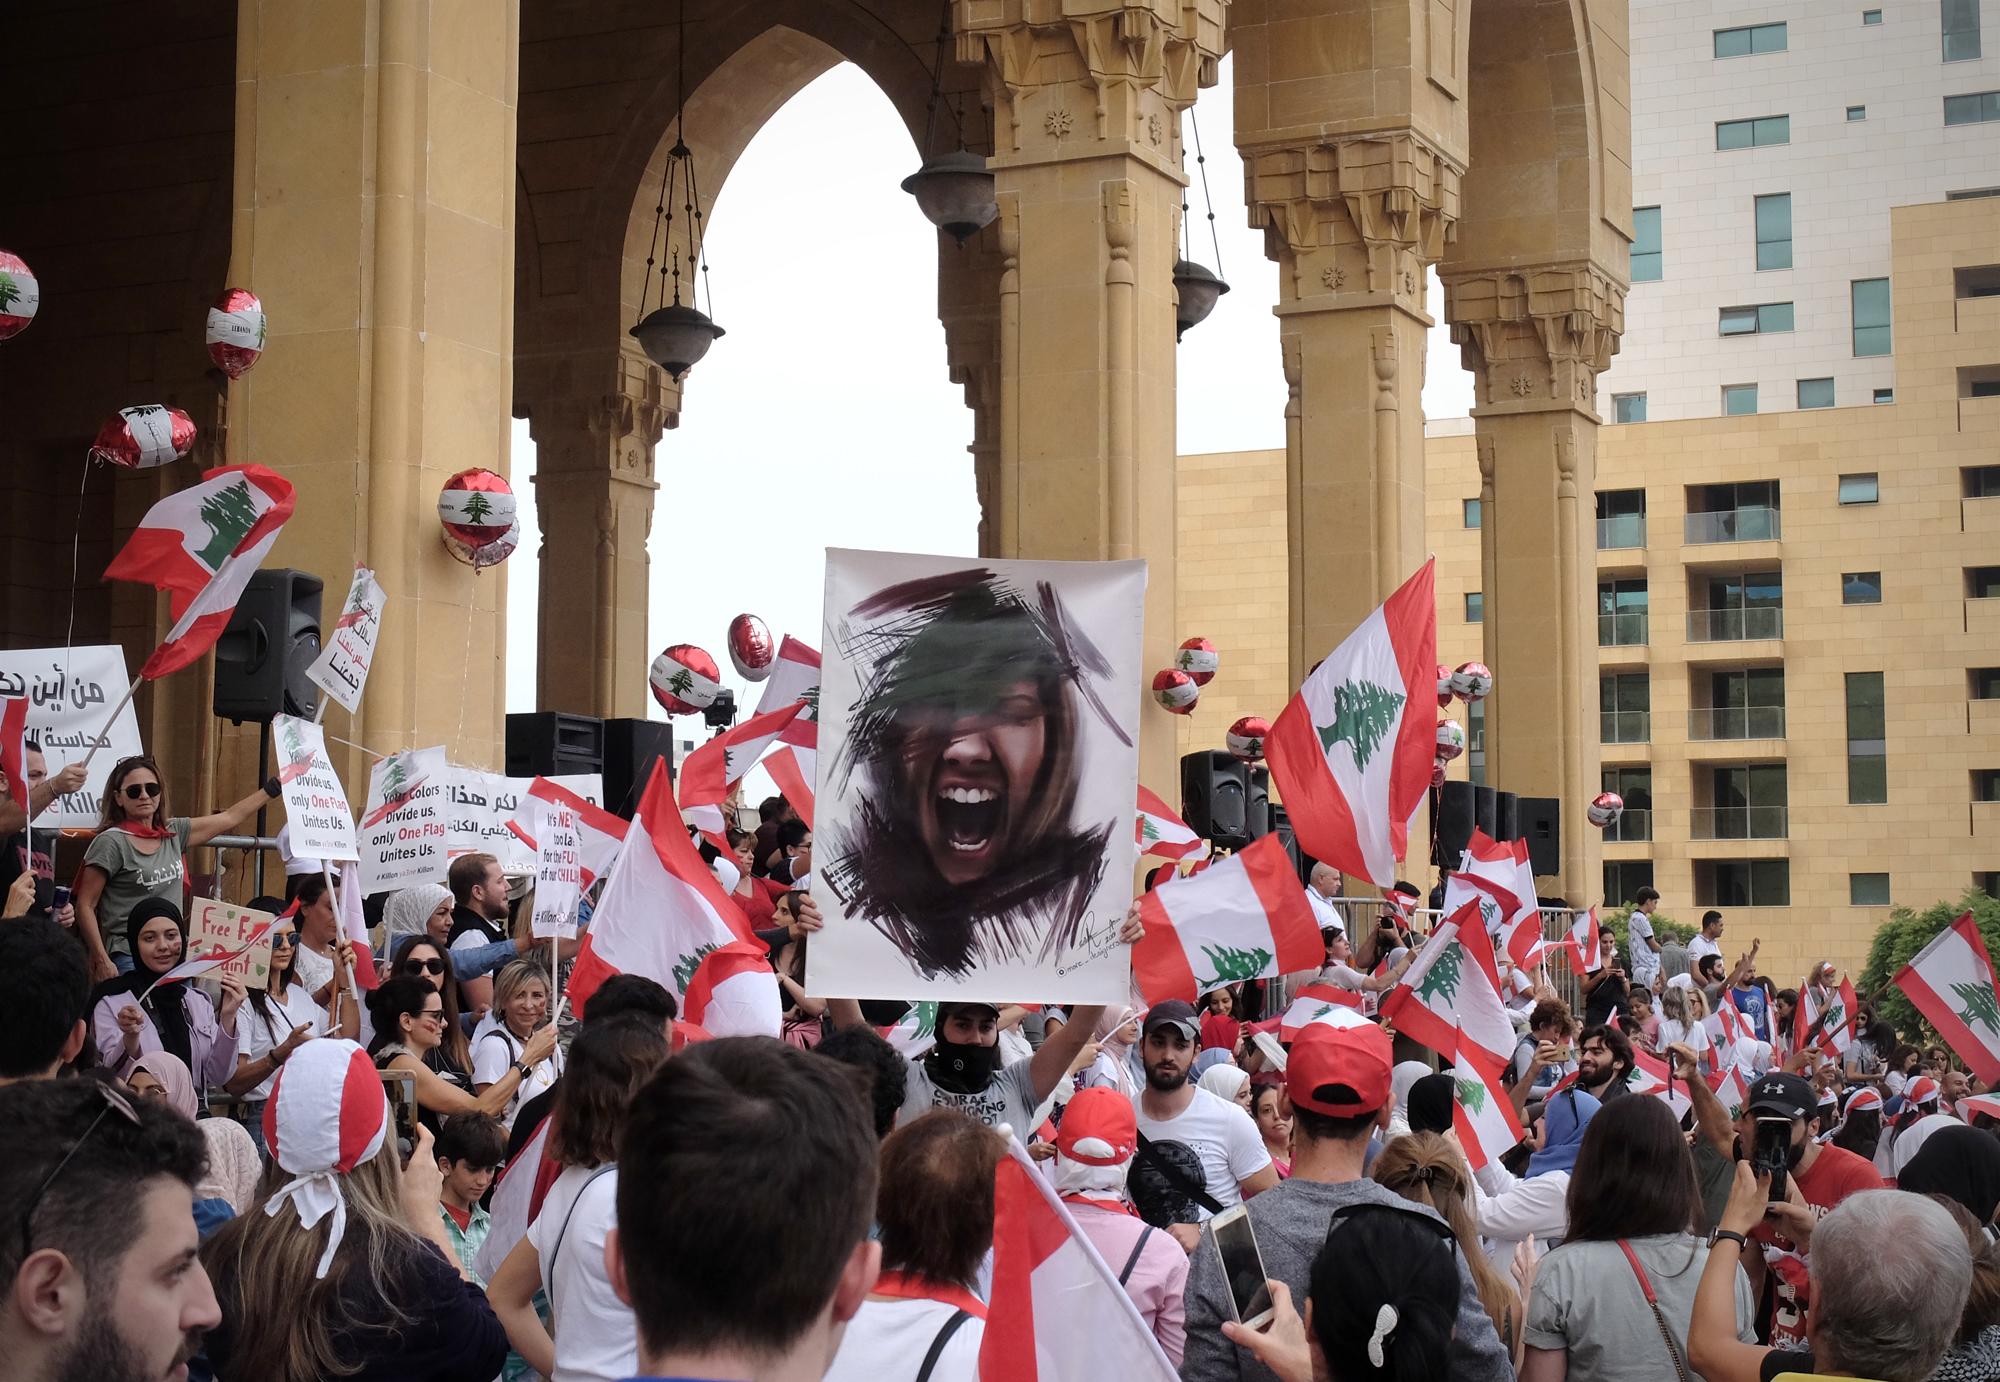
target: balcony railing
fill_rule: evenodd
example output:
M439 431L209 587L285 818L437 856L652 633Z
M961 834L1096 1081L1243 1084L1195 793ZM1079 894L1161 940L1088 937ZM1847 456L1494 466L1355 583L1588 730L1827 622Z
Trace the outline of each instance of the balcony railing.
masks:
M1630 711L1601 711L1601 744L1650 743L1650 711Z
M1785 806L1742 806L1738 807L1695 807L1691 813L1691 839L1707 841L1744 839L1755 840L1774 840L1788 838L1788 812Z
M1644 842L1652 840L1652 812L1647 809L1626 808L1619 820L1606 829L1604 837L1607 842Z
M1688 641L1695 642L1738 641L1756 639L1777 639L1783 636L1783 607L1739 607L1688 611Z
M1780 511L1767 505L1707 512L1690 513L1685 516L1685 540L1689 545L1774 540L1781 537Z
M1717 741L1759 739L1782 739L1785 734L1785 709L1781 706L1759 706L1755 707L1716 707L1691 709L1689 721L1689 739L1696 741Z
M1604 516L1596 520L1597 546L1600 550L1625 549L1643 549L1646 545L1646 516L1642 514Z
M1643 610L1598 614L1599 647L1645 646L1648 642L1648 612Z

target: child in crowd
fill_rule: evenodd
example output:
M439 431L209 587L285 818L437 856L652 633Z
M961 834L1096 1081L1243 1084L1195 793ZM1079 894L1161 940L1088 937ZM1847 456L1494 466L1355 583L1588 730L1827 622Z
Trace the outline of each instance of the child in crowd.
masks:
M508 1133L499 1119L483 1114L469 1113L451 1116L445 1122L434 1147L442 1182L439 1209L459 1262L478 1285L485 1284L472 1265L491 1228L488 1211L479 1204L492 1183L505 1154Z

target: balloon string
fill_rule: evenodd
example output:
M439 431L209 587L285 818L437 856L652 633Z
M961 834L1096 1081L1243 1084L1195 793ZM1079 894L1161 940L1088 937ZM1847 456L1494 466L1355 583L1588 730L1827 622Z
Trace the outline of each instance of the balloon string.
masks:
M453 739L453 761L457 761L465 729L466 699L469 686L469 665L478 591L478 579L481 569L475 564L473 568L475 581L473 599L469 604L466 622L466 644L461 660L461 670L460 713L457 730ZM476 562L476 548L474 554Z
M79 494L73 538L71 587L65 640L64 671L68 674L74 631L74 620L80 571L80 553L81 521L83 516L88 477L95 454L94 450L87 455L80 480Z

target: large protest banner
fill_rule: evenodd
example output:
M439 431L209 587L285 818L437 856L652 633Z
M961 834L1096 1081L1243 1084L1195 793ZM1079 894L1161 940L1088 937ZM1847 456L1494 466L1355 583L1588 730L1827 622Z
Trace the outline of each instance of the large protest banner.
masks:
M371 662L387 597L371 569L357 566L343 610L323 646L320 656L307 668L306 675L342 705L351 714L357 710Z
M0 699L23 697L29 701L26 735L41 745L50 775L88 756L105 724L106 706L116 703L131 683L122 648L116 645L0 651ZM91 763L85 784L74 792L56 798L34 821L38 828L94 828L98 822L100 800L112 768L119 759L144 752L135 716L129 703L120 708Z
M446 822L447 852L452 859L473 851L494 855L509 876L528 876L536 873L536 854L513 826L518 822L525 828L532 803L529 793L534 777L512 777L457 765L448 766ZM602 805L602 774L566 774L549 778L594 805Z
M276 919L272 913L237 906L218 899L195 897L190 910L187 955L190 960L224 954L229 958L207 977L225 973L236 976L251 991L262 991L267 985L272 948L272 933Z
M287 815L290 849L295 856L313 859L341 861L358 859L353 818L344 789L326 753L323 732L317 724L295 717L280 714L272 718L273 738L277 754L280 788Z
M396 754L378 761L372 768L364 812L357 828L361 873L367 895L424 882L444 882L448 868L445 801L450 771L442 745Z
M1130 897L1142 661L1143 562L1051 562L971 559L828 549L824 616L813 891L826 921L808 951L810 990L841 997L1120 1002L1128 996L1129 959L1116 940Z

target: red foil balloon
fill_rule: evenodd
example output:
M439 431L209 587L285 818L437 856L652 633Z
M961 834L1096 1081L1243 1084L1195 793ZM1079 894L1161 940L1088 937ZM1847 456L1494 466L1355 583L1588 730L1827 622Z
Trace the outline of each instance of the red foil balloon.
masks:
M1233 756L1245 762L1255 762L1263 760L1265 741L1270 732L1270 723L1262 717L1244 716L1231 725L1226 735L1226 747Z
M207 349L214 363L231 379L238 378L256 363L264 350L266 327L265 313L257 296L247 290L232 288L224 291L208 314L206 326Z
M0 340L8 339L26 329L37 314L39 303L39 287L35 276L24 261L10 252L0 249Z
M178 409L157 404L126 407L106 420L88 452L92 458L127 469L147 469L167 465L186 456L196 441L197 430L189 415Z
M437 503L439 517L447 534L474 549L502 540L514 525L516 517L516 499L509 483L495 472L480 468L472 468L454 474L444 484Z
M770 675L775 655L775 645L763 620L745 612L735 617L729 625L727 639L729 655L737 673L750 682L761 682Z
M1452 671L1441 664L1436 664L1436 695L1439 709L1448 708L1454 700L1454 693L1452 687Z
M1600 829L1607 829L1621 818L1625 808L1622 797L1612 792L1603 792L1594 798L1587 807L1586 816L1590 824Z
M455 560L472 567L477 571L498 565L512 555L518 546L521 534L519 522L517 518L499 539L474 547L460 540L449 531L441 532L441 539L446 550Z
M1178 649L1174 664L1177 669L1187 673L1198 687L1205 686L1219 669L1219 656L1213 644L1208 639L1196 637L1185 640Z
M1171 713L1182 715L1190 713L1198 700L1200 687L1189 673L1176 669L1165 669L1156 674L1152 684L1152 695L1160 705Z
M656 701L671 715L692 714L706 709L715 700L721 689L717 664L708 653L695 645L677 644L668 647L657 656L650 669L649 682Z

